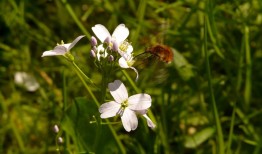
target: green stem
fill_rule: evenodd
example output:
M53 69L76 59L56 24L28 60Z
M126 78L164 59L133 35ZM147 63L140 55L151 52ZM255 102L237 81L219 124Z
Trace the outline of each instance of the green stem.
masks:
M250 53L249 38L249 27L245 26L245 27L244 31L245 30L244 34L245 38L245 42L246 58L246 73L245 88L244 97L247 109L249 108L250 101L251 95L251 72L252 74L251 69L251 57Z
M212 24L211 26L210 20L213 21L213 20L212 16L211 19L207 18L206 17L207 22L206 20L207 24L207 28L210 39L215 50L218 55L223 59L225 59L223 54L218 47L217 42L218 42L215 36L214 37L214 32L211 30L214 30L215 28L212 29Z
M84 85L84 86L87 90L90 95L95 103L97 103L95 104L99 107L100 105L97 99L94 94L91 90L90 88L85 81L82 75L83 72L81 70L74 62L72 62L75 69L74 69L77 75L80 79ZM110 130L118 145L121 151L121 153L124 153L122 154L126 153L125 149L122 143L118 137L116 133L111 124L108 125L108 126ZM106 121L107 122L109 123L110 122L107 118Z
M135 91L138 93L140 92L139 88L137 87L129 75L125 70L122 70L122 72L125 76Z
M209 58L207 48L207 16L205 17L204 32L204 49L206 65L207 72L208 78L208 85L211 99L213 111L213 113L215 120L217 130L218 140L219 154L224 154L224 145L223 134L219 117L216 105L216 103L213 90L212 84L211 71L209 62Z
M80 79L84 85L84 86L87 90L90 95L98 107L100 105L98 101L93 93L90 88L85 81L82 75L82 73L83 73L77 65L73 62L72 63L73 65L75 69L74 69L77 75Z
M61 0L62 2L65 6L67 10L77 25L84 34L89 38L91 37L91 36L87 30L86 30L84 26L78 18L72 9L70 5L70 4L67 3L67 0Z
M86 75L76 64L74 61L72 63L73 65L82 76L87 80L96 88L97 88L97 87L89 77L87 76Z

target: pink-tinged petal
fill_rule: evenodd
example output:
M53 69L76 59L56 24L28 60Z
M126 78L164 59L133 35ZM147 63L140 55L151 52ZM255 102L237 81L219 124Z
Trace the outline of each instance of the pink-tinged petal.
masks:
M73 43L66 43L68 44L63 44L58 46L62 46L66 48L66 51L69 51L68 48L69 50L69 46Z
M129 66L125 58L123 57L121 57L118 62L119 62L120 67L123 68L129 68Z
M58 46L57 46L53 49L55 50L45 51L42 55L42 57L48 56L52 56L63 55L65 54L67 50L66 47L60 45Z
M148 109L151 105L151 96L147 94L135 94L137 95L130 96L128 99L128 108L132 109L133 110L143 110Z
M111 117L116 116L120 109L121 109L121 105L118 103L114 101L109 102L105 103L100 106L99 111L101 113L100 117L103 118L107 118Z
M127 108L124 111L123 115L121 117L122 123L126 131L129 132L132 130L135 130L137 128L138 124L138 120L136 115L135 112Z
M142 115L146 114L147 113L147 109L143 110L135 110L136 113Z
M96 25L93 27L92 26L92 30L100 41L103 43L104 41L107 37L111 37L110 33L109 32L106 28L107 27L102 26L104 25L98 24Z
M125 40L128 36L129 35L129 31L128 28L126 28L124 24L121 24L117 26L112 35L112 37L114 40L115 38L118 44L119 44Z
M149 117L145 114L143 114L143 117L145 117L147 121L147 125L151 128L155 128L156 126Z
M60 45L56 46L53 50L53 52L55 52L60 55L62 55L66 53L67 52L67 48L66 47L62 45Z
M117 102L121 104L122 103L128 99L128 95L127 90L123 83L119 80L115 80L114 82L108 84L108 88L109 88L111 94L115 100Z
M72 46L73 48L77 42L84 37L86 36L84 35L80 35L82 36L78 36L70 45L67 49L69 50L67 51L71 50Z

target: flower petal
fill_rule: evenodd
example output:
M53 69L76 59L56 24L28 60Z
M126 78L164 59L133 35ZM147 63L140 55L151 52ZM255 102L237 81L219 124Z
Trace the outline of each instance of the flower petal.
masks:
M77 42L84 37L86 36L84 35L80 35L82 36L78 36L70 45L67 49L68 52L72 47L74 47Z
M149 117L145 114L143 114L143 118L144 116L146 118L148 127L153 128L157 127L156 126Z
M111 94L115 100L116 102L120 103L120 104L128 99L128 95L127 90L123 83L119 80L115 80L114 82L108 84L108 88L109 88Z
M143 110L148 109L151 105L151 96L147 94L135 94L137 95L130 96L128 99L128 108L132 109L133 110Z
M134 70L136 74L136 78L135 81L137 81L139 77L139 73L138 72L134 67L129 67Z
M129 35L129 31L128 28L126 28L124 24L121 24L117 26L114 31L112 35L112 38L116 39L117 43L119 44L125 40L128 36Z
M123 115L121 117L122 123L126 131L130 132L131 130L135 130L137 128L138 124L138 120L136 116L135 112L127 108L124 111Z
M129 68L128 64L125 58L123 57L121 57L118 62L119 62L120 67L123 68Z
M100 117L103 118L107 118L115 116L118 112L120 110L121 106L120 104L114 101L109 102L105 103L100 106L99 111L101 113Z
M68 44L63 44L58 46L64 46L66 48L66 52L70 50L68 50L69 46L73 43L66 43Z
M92 30L100 41L103 43L104 41L107 37L111 37L110 33L109 32L106 28L107 27L102 26L104 25L98 24L96 25L93 27L92 26Z
M55 50L45 51L42 55L42 57L48 56L52 56L63 55L65 54L67 50L66 47L65 47L61 45L57 46L53 49Z
M131 54L133 52L133 48L132 45L128 45L128 47L126 51L127 54Z

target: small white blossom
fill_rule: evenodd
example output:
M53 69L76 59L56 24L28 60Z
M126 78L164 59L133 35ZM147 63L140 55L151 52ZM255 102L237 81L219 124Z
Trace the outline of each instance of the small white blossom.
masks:
M49 56L65 55L66 53L70 51L70 49L74 47L77 42L82 38L84 37L84 35L80 35L82 36L78 36L72 43L63 44L63 42L61 45L57 45L53 50L45 51L42 55L42 57Z
M129 33L128 27L127 29L124 24L121 24L117 26L112 35L112 37L106 27L100 24L96 24L92 29L95 34L99 40L103 43L104 43L105 39L108 38L108 37L113 39L116 40L117 43L120 44L128 37Z
M130 43L128 43L124 51L120 49L122 48L119 47L123 46L122 44L126 42L127 41L125 41L129 34L129 31L127 27L123 24L118 25L115 29L112 35L111 37L111 35L105 26L101 25L102 24L98 24L91 28L99 40L100 40L103 44L106 39L110 39L111 45L112 47L113 43L111 42L114 42L116 47L118 45L120 52L126 52L126 50L133 52L133 48Z
M28 91L33 92L37 90L40 86L39 84L35 78L35 77L25 72L16 72L14 76L14 82L18 85L23 87Z
M100 106L99 111L101 113L100 117L103 118L107 118L119 115L121 116L121 120L125 130L129 132L136 129L138 125L138 120L136 114L136 112L146 112L146 111L151 105L151 96L147 94L141 93L143 94L139 94L133 95L129 97L128 96L127 90L123 83L119 80L115 80L113 83L109 83L108 87L109 87L110 92L114 99L114 101L112 101L105 103ZM148 119L152 122L147 116L146 117Z
M120 58L118 62L119 62L119 66L122 68L129 68L133 69L136 73L137 74L136 79L137 81L139 77L138 71L133 67L131 66L135 63L134 62L132 54L124 53L126 54L123 54L121 58Z

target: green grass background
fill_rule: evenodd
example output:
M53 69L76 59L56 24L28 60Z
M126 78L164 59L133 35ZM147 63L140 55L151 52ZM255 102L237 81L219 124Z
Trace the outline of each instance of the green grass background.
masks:
M192 154L224 153L231 154L262 153L262 50L262 0L233 0L229 1L215 0L118 0L39 0L35 1L27 0L0 0L0 7L0 153L6 154L21 153L136 153ZM172 64L164 64L160 62L153 62L148 68L139 68L140 78L138 82L133 83L128 77L135 78L134 72L130 70L116 72L109 80L121 79L128 88L130 95L143 91L151 95L152 103L151 111L157 127L154 131L148 128L144 119L140 117L138 129L127 134L120 123L112 125L113 131L99 117L98 109L85 87L76 75L68 61L61 57L50 57L40 58L43 52L51 49L62 40L66 43L83 34L87 36L80 41L72 50L78 65L96 84L100 85L102 77L89 55L90 49L89 39L93 34L90 28L98 23L103 24L112 32L118 24L123 23L129 28L130 32L128 39L133 45L135 54L141 53L148 47L158 43L165 44L173 48L174 58ZM14 74L19 71L23 71L33 75L40 84L40 88L34 92L29 92L24 88L14 83ZM58 124L62 132L57 135L52 130L53 124ZM56 141L58 136L63 137L64 143L58 145ZM98 90L91 88L96 97L100 97ZM111 100L111 96L107 94L107 100Z

